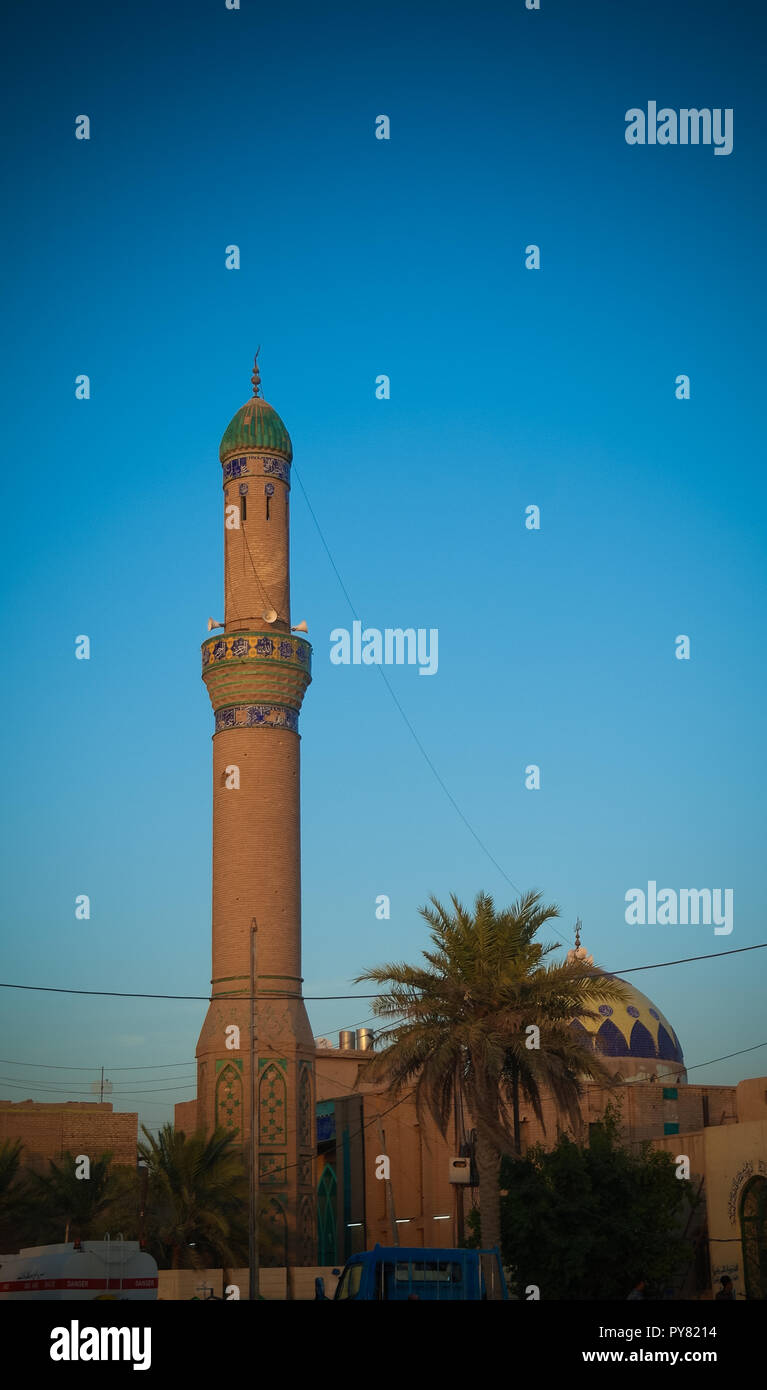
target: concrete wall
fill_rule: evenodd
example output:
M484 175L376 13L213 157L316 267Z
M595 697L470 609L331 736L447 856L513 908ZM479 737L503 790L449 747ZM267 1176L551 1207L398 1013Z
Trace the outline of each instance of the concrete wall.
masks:
M315 1055L316 1101L328 1100L346 1096L359 1089L358 1078L364 1077L366 1062L365 1054L354 1051L343 1052L335 1049L317 1049Z
M160 1271L158 1278L158 1296L161 1300L186 1301L197 1297L203 1299L211 1288L216 1297L224 1298L225 1287L238 1286L241 1299L248 1300L249 1270L239 1269L226 1271L226 1285L222 1268L201 1270ZM324 1277L326 1295L331 1299L338 1281L331 1268L301 1268L261 1269L259 1287L261 1295L269 1301L284 1301L289 1298L301 1301L313 1300L315 1296L315 1277Z
M767 1077L759 1077L742 1081L736 1086L736 1104L738 1120L742 1122L767 1119Z

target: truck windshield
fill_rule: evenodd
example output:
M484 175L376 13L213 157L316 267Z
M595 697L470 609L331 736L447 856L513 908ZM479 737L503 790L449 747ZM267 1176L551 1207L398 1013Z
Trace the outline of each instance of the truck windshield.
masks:
M363 1267L362 1263L358 1262L347 1267L344 1271L337 1287L335 1295L336 1300L355 1298L358 1294L361 1282Z
M386 1300L401 1300L411 1298L422 1300L446 1299L452 1300L464 1298L463 1285L463 1267L460 1261L431 1259L417 1260L405 1259L393 1261L382 1261L378 1263L376 1283L378 1298Z

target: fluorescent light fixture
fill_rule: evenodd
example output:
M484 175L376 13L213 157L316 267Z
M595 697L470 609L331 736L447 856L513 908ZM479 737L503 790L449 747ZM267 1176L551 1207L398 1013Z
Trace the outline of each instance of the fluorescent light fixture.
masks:
M395 1224L410 1224L411 1219L409 1218L405 1218L407 1219L398 1219Z
M446 1221L451 1219L450 1215L439 1215L432 1218L436 1221Z
M352 1223L347 1223L347 1228L351 1228L362 1227L363 1223L361 1222L354 1222Z

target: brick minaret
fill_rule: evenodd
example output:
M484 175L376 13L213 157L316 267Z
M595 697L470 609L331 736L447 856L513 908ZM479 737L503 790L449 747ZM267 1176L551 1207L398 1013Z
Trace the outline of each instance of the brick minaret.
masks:
M209 1131L218 1124L249 1140L250 1051L249 1046L250 923L258 923L258 1098L261 1199L266 1205L263 1262L288 1265L316 1263L316 1227L314 1170L314 1043L301 993L299 710L311 676L311 647L302 635L290 633L289 512L291 441L279 416L261 397L257 362L253 374L253 398L236 413L220 443L224 496L225 620L223 633L202 643L203 676L214 710L213 787L212 999L197 1046L198 1076L197 1121ZM227 1048L233 1025L239 1027L239 1048Z

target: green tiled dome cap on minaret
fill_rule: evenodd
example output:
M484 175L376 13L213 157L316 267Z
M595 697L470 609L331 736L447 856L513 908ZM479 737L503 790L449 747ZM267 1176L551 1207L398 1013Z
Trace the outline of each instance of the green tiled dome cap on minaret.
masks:
M230 456L248 449L259 449L281 456L289 463L292 459L292 444L285 425L275 410L259 395L261 378L256 359L252 376L253 396L233 417L222 438L219 454L222 464Z

